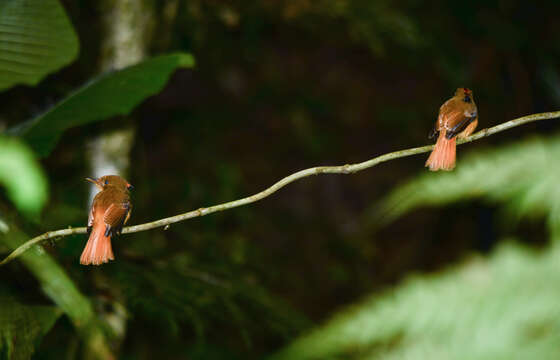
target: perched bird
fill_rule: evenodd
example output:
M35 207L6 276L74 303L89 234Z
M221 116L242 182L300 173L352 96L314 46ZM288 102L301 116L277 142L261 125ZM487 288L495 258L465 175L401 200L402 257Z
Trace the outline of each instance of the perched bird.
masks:
M129 191L134 187L124 179L116 175L106 175L97 179L87 178L85 179L95 184L101 191L97 193L93 200L88 219L88 232L90 235L87 243L80 257L80 264L85 265L99 265L114 259L111 243L111 238L115 235L120 234L123 226L129 219L132 206L130 200L130 195Z
M440 108L439 115L434 128L429 137L431 139L438 135L436 145L425 164L432 171L444 170L449 171L455 167L456 155L456 138L463 138L467 137L473 133L478 124L478 116L477 107L474 101L472 91L467 88L458 88L455 93L454 97L446 101Z

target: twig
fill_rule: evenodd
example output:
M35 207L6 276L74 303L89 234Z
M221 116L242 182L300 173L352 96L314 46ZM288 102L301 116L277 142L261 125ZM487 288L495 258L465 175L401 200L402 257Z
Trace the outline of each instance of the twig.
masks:
M325 166L315 167L299 171L282 179L266 189L256 194L237 200L205 208L201 208L189 212L166 218L143 224L126 227L122 230L122 234L144 231L155 228L166 226L170 224L249 204L265 198L287 185L295 181L312 175L325 174L350 174L370 168L380 163L399 158L427 152L433 149L434 145L427 145L388 153L360 163L337 166ZM489 128L483 129L467 138L457 141L457 144L468 143L520 125L540 120L560 118L560 111L528 115ZM16 249L0 263L0 266L6 264L20 255L34 245L51 238L59 238L75 234L86 234L86 227L80 227L47 232L29 240Z

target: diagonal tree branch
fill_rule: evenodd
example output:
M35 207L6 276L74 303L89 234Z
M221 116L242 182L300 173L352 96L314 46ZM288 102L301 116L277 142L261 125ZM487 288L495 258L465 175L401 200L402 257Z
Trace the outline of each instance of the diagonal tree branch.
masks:
M143 224L126 227L122 230L122 234L138 232L165 226L182 221L249 204L264 199L285 186L295 181L312 175L325 174L350 174L370 168L380 163L395 159L428 152L432 150L435 145L427 145L388 153L360 163L337 166L320 166L299 171L284 178L259 193L240 199L217 205L195 210ZM457 141L457 144L467 143L528 123L540 120L560 118L560 111L528 115L489 128L483 129L467 138ZM85 234L87 231L86 227L79 227L47 232L29 240L16 249L0 263L0 266L5 264L16 258L34 245L48 239L59 238L75 234Z

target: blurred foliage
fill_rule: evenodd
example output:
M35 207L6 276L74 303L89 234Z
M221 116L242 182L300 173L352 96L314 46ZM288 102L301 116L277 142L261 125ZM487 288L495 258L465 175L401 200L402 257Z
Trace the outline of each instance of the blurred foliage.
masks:
M16 134L21 135L39 155L45 156L52 150L61 135L66 129L96 121L103 120L116 115L126 115L136 106L147 97L160 91L167 81L172 72L181 67L192 67L195 59L189 54L182 53L157 57L119 71L103 75L89 83L66 98L42 115L12 130Z
M414 358L469 354L467 341L476 339L475 358L499 358L525 341L528 346L517 354L546 359L558 339L554 257L557 248L543 247L540 255L525 247L507 246L451 270L442 270L473 252L487 252L510 235L520 242L542 244L548 241L543 218L553 225L558 201L552 181L558 172L557 139L558 121L548 121L520 127L460 148L456 173L428 175L393 191L396 185L424 170L421 156L395 160L352 176L328 176L305 179L256 204L156 230L126 235L113 241L116 262L87 269L77 263L87 236L73 236L32 249L27 256L0 269L0 281L21 305L55 306L66 313L45 336L34 356L44 359L75 358L89 354L142 359L258 359L284 348L278 356L355 358L406 357ZM483 128L529 113L552 110L559 106L560 31L555 31L560 2L483 1L426 3L417 0L273 1L268 2L177 0L153 1L142 22L156 24L149 52L156 57L135 67L97 77L111 1L61 0L83 45L77 61L32 87L16 86L2 93L0 128L19 134L39 153L50 184L50 199L38 224L24 219L0 197L2 213L0 251L6 251L32 235L69 226L83 226L87 220L87 187L83 177L91 175L86 147L92 137L123 128L135 128L128 180L134 185L132 223L141 223L246 196L299 169L324 164L345 164L424 143L440 106L459 85L473 87ZM311 327L365 295L370 299L315 330ZM504 146L528 134L542 137ZM498 336L477 336L477 330L486 335L494 325ZM367 224L377 221L381 210L387 216L384 223ZM196 56L197 69L190 69L192 59L186 53ZM311 334L285 347L303 332Z
M399 286L374 295L367 299L338 314L324 325L299 339L270 359L440 359L557 359L560 342L560 308L558 304L560 289L557 285L560 280L560 247L556 246L545 252L536 253L528 249L509 244L498 248L490 258L475 257L456 267L433 275L417 275L406 280Z
M79 48L78 38L63 8L57 0L5 0L0 3L0 47L2 54L0 58L0 91L17 84L35 85L48 74L59 69L73 61L78 54Z
M443 206L453 202L481 199L492 204L498 204L504 207L503 221L512 226L524 217L532 219L546 218L551 233L560 236L560 188L557 181L560 176L560 137L556 136L547 139L535 138L494 149L486 149L459 159L460 166L455 171L447 173L430 173L424 174L393 190L376 210L379 217L386 222L393 221L398 217L420 206Z
M129 310L138 315L149 319L159 326L165 336L178 337L180 330L180 324L187 322L192 328L192 332L200 342L205 343L207 338L212 338L212 328L220 324L236 334L231 340L241 341L247 349L253 348L254 335L264 326L281 338L288 339L294 336L294 329L301 329L309 325L308 321L280 300L273 297L259 286L241 281L238 276L226 275L216 268L203 270L198 267L193 267L186 254L180 254L164 262L159 262L150 267L128 264L118 267L111 275L110 284L121 288ZM163 284L160 279L166 279Z
M0 358L17 360L30 358L34 349L39 343L37 340L47 333L61 314L61 312L57 307L51 306L43 306L25 305L18 300L8 295L0 294Z
M20 256L20 260L31 274L36 278L43 293L67 315L76 327L78 333L85 343L84 357L94 359L106 358L110 354L107 343L103 335L103 330L100 323L96 320L92 305L89 301L79 290L74 282L60 265L40 246L34 246ZM29 238L14 222L9 225L9 230L0 234L0 242L12 250L16 248ZM31 355L32 346L21 350L22 352ZM30 345L23 342L21 346Z
M65 99L41 116L22 124L18 124L11 132L24 137L40 155L46 155L54 146L61 133L70 127L106 118L118 114L126 114L141 101L160 90L177 67L189 67L194 65L194 60L190 54L178 54L162 56L114 73L108 74L92 82ZM21 81L33 84L47 72L57 69L45 59L42 74L20 59L35 51L17 45L21 42L47 49L47 53L53 49L67 62L76 54L77 44L73 31L57 1L43 4L53 6L46 11L32 2L11 1L5 4L0 20L11 21L12 30L0 32L9 36L0 38L0 45L7 42L11 47L4 49L8 55L4 62L24 63L25 71L17 71L11 68L6 72L9 76L11 71L22 74L29 72L35 73L36 77L25 80L3 76L1 80L9 84ZM20 258L38 280L44 293L68 315L76 327L85 344L84 357L94 359L111 357L101 324L95 321L91 302L82 295L63 269L46 254L41 247L36 246ZM37 216L47 199L47 182L31 151L17 139L2 137L0 143L0 180L7 188L7 194L14 202L19 210L28 216ZM16 225L7 223L2 219L2 232L0 240L7 248L14 249L28 238ZM7 340L0 351L7 358L29 358L33 351L33 345L22 336L22 342L18 343L19 353L14 354L12 342ZM54 41L48 36L57 37L60 44L69 46L66 55L47 41ZM74 47L65 44L64 38L70 35L74 35ZM66 25L66 29L55 27L57 19ZM39 34L35 23L48 28L39 30L48 35ZM34 338L39 333L34 330L28 335ZM8 326L6 336L13 337ZM32 26L27 23L28 17L33 21ZM19 57L15 62L13 56Z
M32 151L23 143L17 139L0 135L0 184L6 187L6 194L13 202L18 210L22 212L25 216L37 218L48 198L48 184L45 174L36 160Z

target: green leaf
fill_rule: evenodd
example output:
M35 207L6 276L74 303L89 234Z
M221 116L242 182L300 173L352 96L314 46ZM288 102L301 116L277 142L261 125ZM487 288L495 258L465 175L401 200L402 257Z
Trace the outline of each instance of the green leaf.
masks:
M6 189L7 195L14 203L19 211L30 217L38 215L40 211L46 203L48 195L48 188L47 179L42 169L37 161L33 153L27 146L18 139L0 135L0 182Z
M1 0L0 5L0 91L17 84L35 85L48 74L59 69L73 61L77 56L79 49L79 42L73 28L62 7L57 0Z
M114 72L105 74L84 86L66 98L42 115L11 131L24 137L33 149L41 156L48 155L55 145L61 134L68 128L106 119L116 115L125 115L146 98L157 93L164 87L173 71L179 67L194 67L194 59L190 54L178 53L153 58L136 65Z
M554 246L543 253L536 254L527 249L510 245L499 248L489 259L476 257L456 268L436 274L413 277L380 295L375 295L341 312L324 325L297 340L274 356L273 360L334 359L385 359L490 359L494 360L531 359L553 360L558 358L558 351L560 344L560 313L558 303L560 296L560 261L560 246Z
M374 218L392 221L405 213L421 206L439 206L462 200L481 199L493 204L502 204L507 211L510 219L518 219L522 217L546 217L552 230L560 228L560 188L557 183L560 176L560 136L549 139L532 139L490 150L482 151L458 159L457 168L451 173L430 173L426 172L391 192L375 213Z
M0 358L5 359L30 359L36 347L39 343L41 339L50 329L62 313L58 308L51 306L30 306L21 304L11 297L4 295L0 295Z

